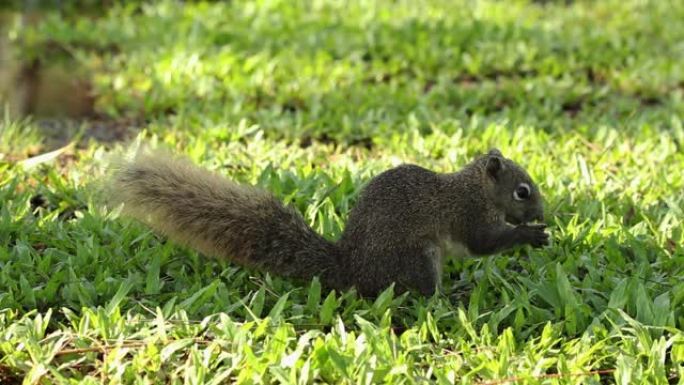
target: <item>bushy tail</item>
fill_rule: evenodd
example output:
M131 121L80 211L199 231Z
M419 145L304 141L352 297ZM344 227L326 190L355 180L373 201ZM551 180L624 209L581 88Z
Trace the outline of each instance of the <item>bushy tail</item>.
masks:
M242 265L259 268L279 275L308 279L318 275L325 284L333 287L344 286L340 279L346 275L341 272L341 259L336 247L312 230L297 211L284 205L270 194L257 188L238 184L210 171L200 168L185 160L175 158L163 152L140 151L132 160L120 160L115 163L110 181L107 185L107 193L112 203L123 203L123 214L136 218L176 241L187 245L207 255L226 257Z

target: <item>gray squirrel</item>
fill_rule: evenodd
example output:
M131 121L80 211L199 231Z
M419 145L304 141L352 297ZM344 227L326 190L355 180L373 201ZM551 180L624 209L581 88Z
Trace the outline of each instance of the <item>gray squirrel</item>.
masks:
M429 296L440 286L445 254L456 249L467 255L489 255L524 245L541 247L549 243L544 224L530 224L536 220L543 221L543 205L539 190L525 170L494 148L453 173L436 173L415 165L402 165L383 172L369 181L352 210L341 238L333 244L311 229L296 210L285 205L269 193L252 186L239 184L182 159L157 151L141 151L130 160L121 161L114 168L107 190L114 203L123 204L123 213L145 223L155 230L206 255L228 258L236 263L291 278L310 279L317 275L326 288L342 290L355 287L361 295L374 296L394 283L399 292L410 290Z

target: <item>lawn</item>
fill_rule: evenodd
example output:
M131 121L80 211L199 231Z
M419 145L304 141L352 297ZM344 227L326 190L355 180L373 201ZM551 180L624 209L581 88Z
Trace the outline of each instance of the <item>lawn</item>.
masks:
M7 6L2 33L12 47L12 60L56 77L42 76L39 91L51 88L53 109L32 104L26 117L8 106L0 118L0 384L140 383L197 384L245 383L634 384L684 384L684 8L682 1L411 1L234 1L228 2L135 2L98 9L91 0L40 9L37 17L20 17L21 5ZM545 199L552 245L542 249L524 248L483 258L450 258L444 270L443 291L430 298L387 290L375 298L363 298L353 290L338 292L323 289L318 281L296 282L210 258L174 243L101 204L99 189L109 157L137 142L170 149L232 179L262 187L298 209L313 228L329 239L337 239L362 187L373 176L400 163L413 163L441 172L454 171L493 146L524 166L538 183ZM74 99L86 100L86 107L60 115ZM12 92L4 92L0 103L8 103Z

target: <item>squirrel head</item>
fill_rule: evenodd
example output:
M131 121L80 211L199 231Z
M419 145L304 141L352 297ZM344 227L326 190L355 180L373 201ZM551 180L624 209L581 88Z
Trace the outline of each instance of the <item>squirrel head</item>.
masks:
M499 150L494 148L487 153L484 158L484 170L485 176L488 180L487 187L487 192L497 208L503 212L506 222L516 225L537 220L544 221L544 215L542 198L538 188L524 169L509 159L505 158Z

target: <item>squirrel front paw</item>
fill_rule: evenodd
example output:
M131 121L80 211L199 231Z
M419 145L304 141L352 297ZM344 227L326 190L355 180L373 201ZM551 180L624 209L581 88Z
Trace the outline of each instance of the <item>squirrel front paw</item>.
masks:
M516 229L522 236L525 243L530 245L536 248L542 247L549 244L549 234L545 232L546 224L523 224L517 226Z

